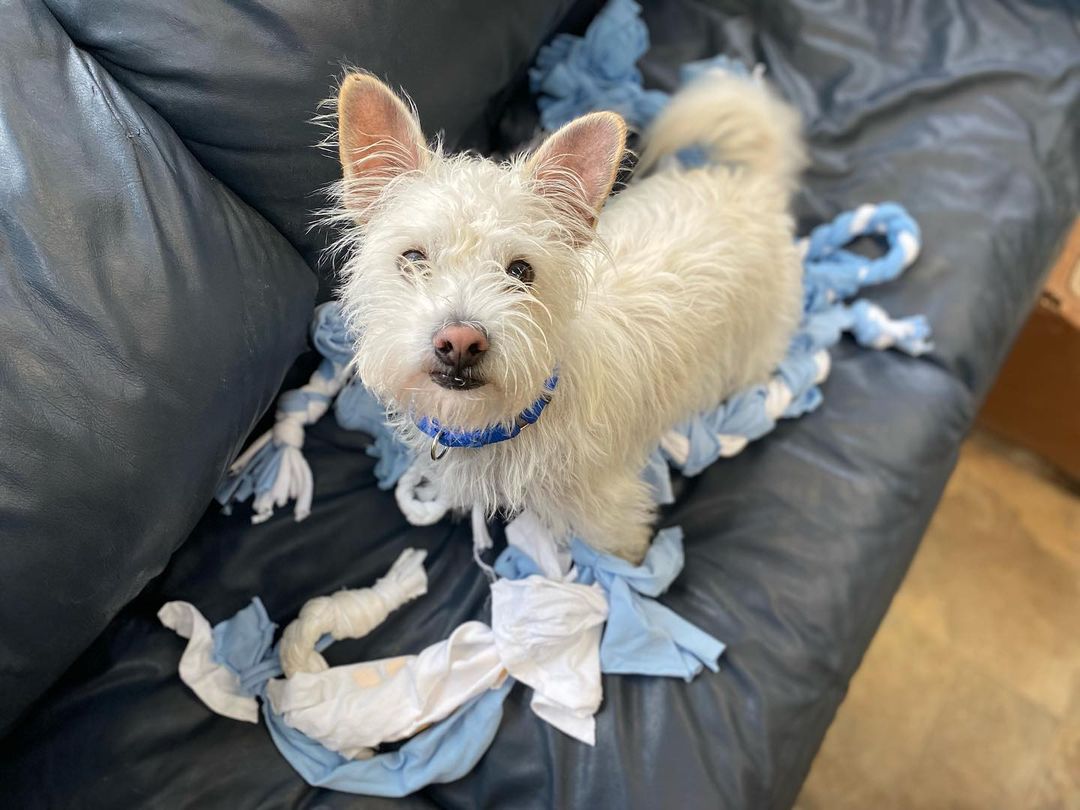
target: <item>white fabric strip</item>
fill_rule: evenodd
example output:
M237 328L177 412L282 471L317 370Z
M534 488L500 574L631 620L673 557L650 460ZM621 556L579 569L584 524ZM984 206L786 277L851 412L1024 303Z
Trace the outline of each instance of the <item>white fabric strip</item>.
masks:
M258 723L258 705L254 698L243 693L240 688L239 680L228 668L213 661L213 640L211 627L208 622L194 606L186 602L175 601L164 604L158 613L159 621L189 641L180 659L179 668L180 677L207 707L221 715L245 722Z
M323 635L328 634L337 640L348 638L361 638L383 622L390 613L409 601L427 593L427 577L423 564L427 551L409 548L402 552L388 572L370 588L343 590L328 596L318 597L305 603L297 619L290 623L283 633L279 650L282 668L288 678L299 672L319 672L328 669L327 662L314 646Z
M498 656L491 629L481 622L465 622L446 640L426 648L419 654L335 667L319 673L299 673L288 679L270 680L266 692L275 711L283 716L286 723L349 758L368 758L378 743L401 740L446 717L468 701L487 690L500 686L507 673Z
M595 745L595 713L603 702L599 650L602 630L608 611L606 595L598 585L586 586L532 576L522 580L501 579L492 584L492 628L499 657L510 674L535 690L531 707L538 716L567 734L590 745Z
M508 524L505 529L508 545L516 547L536 562L544 577L562 582L571 578L571 556L567 547L556 542L550 532L541 525L531 512L524 511Z

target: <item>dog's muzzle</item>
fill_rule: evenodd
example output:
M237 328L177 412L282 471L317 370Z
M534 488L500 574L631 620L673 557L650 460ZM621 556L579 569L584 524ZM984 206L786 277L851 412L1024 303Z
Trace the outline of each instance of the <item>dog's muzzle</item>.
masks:
M432 338L432 349L438 368L430 372L431 379L440 386L449 390L465 391L474 389L485 384L483 378L474 371L491 346L483 329L473 324L456 321L447 324L436 331Z
M471 374L460 368L451 368L446 370L437 370L429 373L430 378L438 385L448 390L462 391L473 390L486 384L485 380L475 374Z

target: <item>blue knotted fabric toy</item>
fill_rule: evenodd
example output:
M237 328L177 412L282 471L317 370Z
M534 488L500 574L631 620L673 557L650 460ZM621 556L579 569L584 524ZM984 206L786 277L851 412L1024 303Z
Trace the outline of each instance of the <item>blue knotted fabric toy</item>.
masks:
M579 115L598 110L609 110L619 113L632 125L641 127L652 119L666 103L668 95L660 91L643 89L641 73L635 65L649 48L648 30L639 18L640 9L633 0L610 0L596 16L583 37L560 33L538 53L534 67L530 70L530 88L536 96L543 129L553 131Z

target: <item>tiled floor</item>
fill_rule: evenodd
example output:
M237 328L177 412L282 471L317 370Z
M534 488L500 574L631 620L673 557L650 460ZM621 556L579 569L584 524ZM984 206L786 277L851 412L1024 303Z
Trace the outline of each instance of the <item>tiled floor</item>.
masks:
M796 806L801 810L881 810L955 808L1025 810L1080 810L1080 495L1024 453L978 433L965 446L958 467L912 567L862 665L818 755Z

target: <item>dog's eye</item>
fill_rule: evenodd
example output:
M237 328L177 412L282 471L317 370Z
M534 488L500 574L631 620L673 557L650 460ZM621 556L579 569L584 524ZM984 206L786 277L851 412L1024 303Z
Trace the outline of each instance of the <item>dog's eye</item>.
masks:
M406 250L402 255L402 257L407 263L414 264L426 261L427 257L422 251L415 249Z
M507 266L506 271L508 275L526 285L531 284L535 278L535 273L531 265L523 260L519 259L513 261Z

